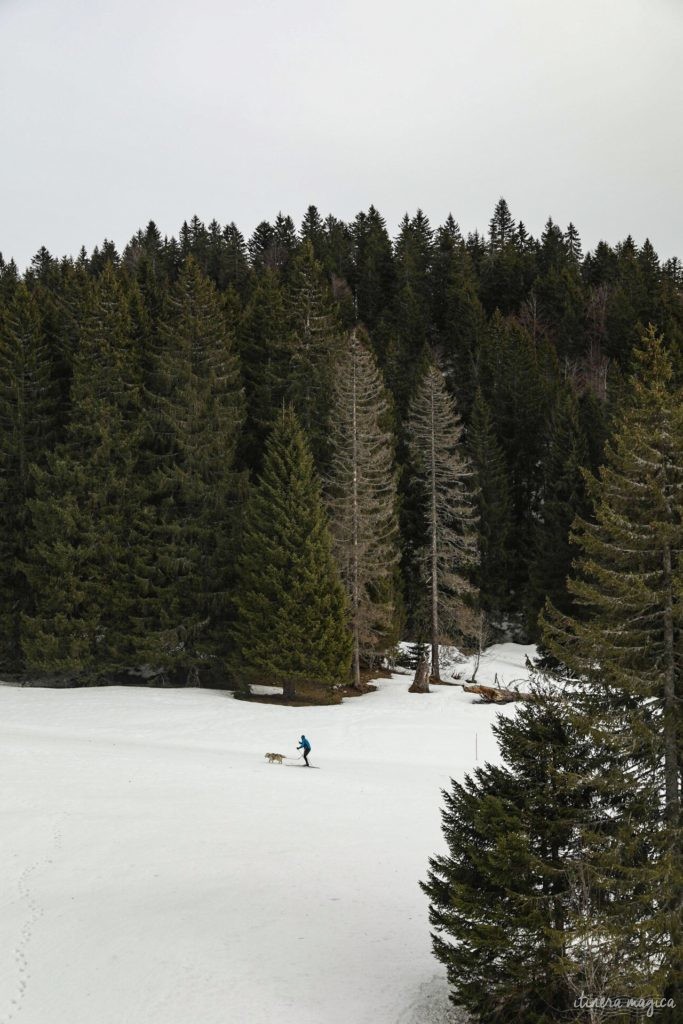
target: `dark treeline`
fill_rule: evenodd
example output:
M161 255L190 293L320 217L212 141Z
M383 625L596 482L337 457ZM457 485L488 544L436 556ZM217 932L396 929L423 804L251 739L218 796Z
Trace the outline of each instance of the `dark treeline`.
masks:
M549 220L540 239L533 238L500 199L486 234L463 235L452 217L435 230L421 212L403 219L394 240L374 207L347 223L309 208L298 231L288 215L260 224L247 240L234 225L184 223L178 238L163 238L152 222L119 252L110 241L76 258L57 259L42 248L24 274L0 258L0 667L6 673L41 672L94 681L147 666L176 681L220 683L247 656L268 675L277 654L251 651L261 609L254 589L283 553L266 555L269 507L274 535L287 537L294 513L283 496L295 489L300 510L310 507L308 572L329 573L329 586L315 589L302 569L301 600L327 608L352 625L352 645L330 625L325 642L337 651L335 666L355 666L392 647L400 635L430 640L422 553L428 537L415 437L411 433L428 385L446 381L445 415L463 418L451 427L476 511L477 555L466 567L468 595L484 611L493 634L538 639L538 617L547 596L560 611L572 608L565 582L575 553L568 539L571 520L587 511L582 468L597 470L636 344L650 322L664 337L679 380L683 364L683 266L676 258L662 264L648 240L639 248L631 238L584 255L575 226L562 229ZM346 445L349 403L359 396L339 382L362 379L366 430L375 440L365 453ZM367 466L364 512L354 520L345 480L356 479L349 450ZM293 608L282 637L308 636L315 627ZM311 672L334 678L336 669L310 650ZM287 581L268 577L274 602ZM326 503L330 529L313 508ZM445 618L440 639L455 635ZM361 522L366 549L356 542Z

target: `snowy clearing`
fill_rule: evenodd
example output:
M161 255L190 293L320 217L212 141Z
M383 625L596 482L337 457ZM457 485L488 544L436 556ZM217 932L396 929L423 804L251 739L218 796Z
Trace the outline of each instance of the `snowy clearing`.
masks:
M295 708L237 702L228 693L205 690L164 690L129 687L65 690L0 687L2 845L0 849L0 1024L356 1024L441 1024L450 1020L444 971L431 954L426 900L419 888L430 855L443 848L440 826L441 788L473 766L477 746L479 761L497 757L490 726L499 710L473 701L458 688L440 687L428 695L410 695L405 674L379 681L377 692L330 707ZM482 681L523 677L526 648L508 644L491 649L479 672ZM266 751L293 756L302 731L313 743L312 761L321 771L265 762Z

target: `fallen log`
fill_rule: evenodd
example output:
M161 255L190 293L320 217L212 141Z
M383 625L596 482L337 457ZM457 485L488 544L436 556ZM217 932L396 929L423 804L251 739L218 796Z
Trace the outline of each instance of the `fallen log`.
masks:
M536 699L534 695L535 694L478 684L464 684L463 689L465 692L474 693L482 697L483 701L488 703L501 704L517 701L532 701Z

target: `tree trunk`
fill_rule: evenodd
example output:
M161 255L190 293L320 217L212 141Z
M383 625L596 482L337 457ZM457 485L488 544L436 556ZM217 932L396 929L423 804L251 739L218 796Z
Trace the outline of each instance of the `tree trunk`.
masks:
M296 699L295 688L295 684L292 680L287 680L283 682L283 699L292 701Z
M423 659L418 663L413 682L408 692L417 693L429 693L429 669L428 662Z
M360 670L360 657L358 631L356 627L354 631L353 660L353 684L355 689L360 690L362 689Z
M678 767L677 714L675 647L673 608L672 557L669 544L664 545L664 581L666 590L664 616L665 667L664 684L664 712L663 716L664 734L665 790L666 817L674 828L678 825L680 814Z
M667 543L664 547L664 579L666 590L664 617L665 668L663 721L664 737L665 799L665 814L673 834L677 832L680 818L679 771L679 758L680 754L677 733L677 710L675 637L673 607L673 590L671 546ZM680 949L681 935L681 897L680 892L672 898L671 911L671 937L674 948ZM679 955L674 962L670 983L667 987L665 996L678 1001L680 996L681 959ZM680 849L678 859L680 864Z
M431 464L430 468L431 484L431 677L440 681L439 654L438 589L438 558L437 535L436 482L435 428L434 415L434 404L432 395L431 418Z
M352 436L352 458L353 476L352 491L353 513L352 557L353 571L352 596L353 631L353 658L354 688L360 691L361 687L360 668L360 642L359 633L360 593L359 564L359 507L358 484L358 438L356 364L354 359L353 368Z

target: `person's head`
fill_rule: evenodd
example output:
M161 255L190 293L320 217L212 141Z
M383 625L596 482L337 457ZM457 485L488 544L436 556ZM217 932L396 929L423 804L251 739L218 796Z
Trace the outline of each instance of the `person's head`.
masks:
M301 737L302 740L306 738L304 734L302 734Z

